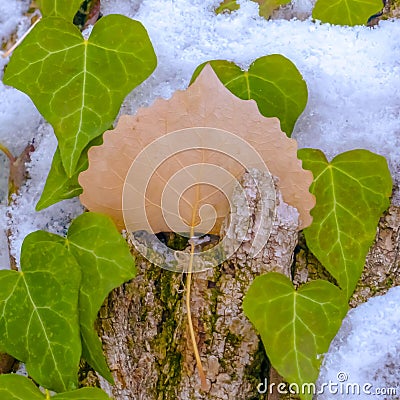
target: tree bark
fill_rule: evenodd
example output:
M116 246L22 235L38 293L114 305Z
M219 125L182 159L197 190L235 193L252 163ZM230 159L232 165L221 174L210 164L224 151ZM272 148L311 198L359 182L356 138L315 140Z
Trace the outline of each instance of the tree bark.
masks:
M220 266L200 273L193 274L192 284L191 311L199 351L207 380L207 390L202 390L192 347L188 339L187 314L184 297L186 275L165 270L151 264L136 253L138 273L135 279L114 291L101 311L100 330L107 358L114 375L115 383L112 387L102 380L102 386L117 400L133 399L137 400L216 399L237 400L267 398L256 390L269 373L269 365L261 343L253 327L243 313L242 306L243 297L254 278L259 274L274 270L290 276L294 250L297 243L298 211L283 202L277 188L276 211L270 208L271 218L266 224L273 222L270 239L255 258L249 257L249 251L260 222L260 201L267 201L273 209L270 184L265 176L258 176L257 180L263 194L252 197L255 192L253 180L245 174L243 185L250 201L252 224L242 244L234 256ZM239 223L223 232L234 240L241 228ZM233 206L240 210L241 201L233 196Z
M276 211L270 237L267 244L255 258L249 257L249 251L260 216L259 211L260 197L253 198L250 203L253 224L242 244L235 255L218 267L193 275L192 286L191 310L198 346L207 380L207 390L202 390L187 327L187 312L184 299L186 275L165 270L151 264L133 250L136 256L138 273L135 279L112 292L101 312L99 322L99 331L103 341L105 352L115 380L114 387L100 378L102 387L116 400L229 399L266 399L267 395L259 394L256 386L267 381L278 383L283 380L270 366L260 340L251 324L244 315L241 305L248 287L257 275L271 271L278 271L292 277L296 286L308 281L319 278L334 280L307 248L301 234L298 244L298 215L296 210L283 202L277 189ZM376 295L385 293L389 288L400 284L399 266L400 207L392 205L380 221L375 242L369 251L363 275L351 300L351 306L355 306ZM248 195L254 192L251 181L245 175L243 184ZM222 234L234 236L241 230L239 226ZM241 209L240 201L233 199L234 208ZM274 393L267 398L271 400L283 398ZM263 193L268 197L268 189Z

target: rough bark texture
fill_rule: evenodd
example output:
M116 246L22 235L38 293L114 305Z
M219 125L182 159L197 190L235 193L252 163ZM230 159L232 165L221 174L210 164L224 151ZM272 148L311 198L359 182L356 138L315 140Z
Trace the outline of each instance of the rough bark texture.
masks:
M267 360L259 339L251 324L244 315L241 306L244 294L254 278L261 273L276 270L290 276L294 249L297 243L298 212L284 203L277 192L275 217L269 241L254 259L248 256L260 218L260 196L251 197L255 193L252 180L244 177L245 189L249 197L252 216L252 224L243 243L234 256L221 266L193 275L191 303L191 311L199 349L207 380L207 390L201 390L199 377L187 329L187 312L184 302L185 275L168 271L150 264L142 258L137 258L138 274L136 278L113 292L101 313L100 328L106 354L115 378L115 387L110 387L105 382L101 383L117 400L128 399L142 400L181 399L260 399L265 397L257 393L257 386L268 373ZM240 227L225 232L233 239ZM267 189L264 201L271 202ZM240 201L232 199L240 211Z
M193 275L191 308L200 353L207 378L208 389L202 392L191 345L188 340L186 313L184 302L185 275L167 271L152 265L138 256L137 263L140 270L137 277L112 293L101 313L100 326L106 353L116 381L113 388L102 380L102 384L116 400L127 399L261 399L266 397L257 393L257 385L269 376L272 381L278 382L282 379L270 366L256 333L243 314L241 307L243 296L255 276L268 271L277 270L293 277L296 286L309 280L320 278L335 281L308 250L301 235L297 248L296 212L278 198L276 216L268 244L254 260L248 257L248 246L252 239L252 230L234 257L220 267ZM375 242L368 253L365 269L351 301L353 307L376 295L384 294L389 288L400 284L399 272L400 207L392 205L380 221ZM258 197L251 204L256 225ZM269 396L270 400L280 397ZM295 252L295 262L291 262Z

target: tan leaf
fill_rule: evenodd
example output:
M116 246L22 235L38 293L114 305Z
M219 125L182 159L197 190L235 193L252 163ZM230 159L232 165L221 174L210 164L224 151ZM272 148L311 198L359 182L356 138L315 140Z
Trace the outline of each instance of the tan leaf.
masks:
M176 92L170 100L158 99L151 107L139 109L135 116L121 115L116 129L105 132L103 145L91 148L89 152L89 169L80 175L79 181L84 190L79 199L90 210L109 214L121 229L125 227L122 204L124 185L128 172L132 166L125 188L129 196L133 220L128 222L130 229L133 223L138 230L151 228L153 232L167 231L184 232L185 228L195 226L197 232L218 233L222 221L229 214L229 195L243 172L251 168L261 168L264 162L273 176L278 177L278 184L284 200L298 210L300 215L300 230L309 225L312 220L309 212L316 202L309 192L309 187L313 179L312 174L302 169L301 162L297 157L297 143L281 132L278 118L265 118L259 112L255 101L239 99L223 86L210 66L206 66L197 79L187 90ZM162 204L161 198L163 194L168 200ZM232 180L223 171L232 174ZM144 206L146 212L140 212Z

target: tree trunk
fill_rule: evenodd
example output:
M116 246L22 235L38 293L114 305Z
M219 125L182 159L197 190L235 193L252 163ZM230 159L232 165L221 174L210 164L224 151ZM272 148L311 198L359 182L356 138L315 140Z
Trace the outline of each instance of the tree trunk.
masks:
M184 299L186 275L168 271L151 264L136 253L138 273L136 278L113 292L101 311L99 329L109 364L113 372L115 383L114 387L101 379L101 386L116 400L133 399L137 400L218 399L266 399L266 395L258 393L257 386L268 378L277 384L282 378L271 368L259 338L241 308L243 297L252 281L257 275L274 270L292 277L296 286L312 279L322 278L335 281L308 250L301 235L298 243L298 212L283 202L277 188L277 197L275 217L268 243L255 258L250 257L248 252L260 216L258 206L261 200L258 196L251 203L253 225L243 243L234 256L220 266L194 275L192 282L191 311L200 355L207 380L207 390L202 390L187 327L187 312ZM351 300L351 306L355 306L375 295L383 294L391 287L400 284L399 263L400 208L392 205L380 221L375 242L368 255L363 275ZM244 176L245 193L251 194L254 190L249 178ZM233 231L223 233L235 237L241 226L237 226ZM233 199L234 207L240 208L240 201ZM279 399L275 393L269 396L270 400ZM268 198L268 188L262 192Z
M274 215L270 184L265 176L259 176L258 180L263 198L250 196L255 192L253 180L245 174L243 182L249 199L252 216L252 225L236 254L218 267L192 275L191 312L200 355L207 380L207 389L202 391L187 324L187 311L184 299L186 275L165 270L151 264L136 253L138 273L135 279L114 291L101 311L100 330L109 364L114 374L115 386L112 387L102 380L102 385L116 400L129 399L141 400L212 399L240 400L266 398L256 390L269 372L268 362L259 338L254 329L243 313L242 306L243 297L254 278L259 274L274 270L290 276L294 250L297 243L298 211L283 202L277 188L275 217L266 221L266 226L274 220L269 241L254 259L248 255L260 220L260 201L267 201L270 206L270 217ZM235 240L241 228L240 223L223 233ZM233 205L240 211L241 200L233 196Z

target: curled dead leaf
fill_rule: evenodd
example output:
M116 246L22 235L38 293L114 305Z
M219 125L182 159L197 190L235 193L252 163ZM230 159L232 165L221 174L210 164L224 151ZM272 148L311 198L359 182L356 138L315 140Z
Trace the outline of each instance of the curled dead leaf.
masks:
M165 208L161 198L164 191L172 187L166 184L172 178L177 179L181 194L171 215L176 221L172 228L177 232L187 226L205 226L208 233L218 233L222 222L229 212L229 196L234 186L218 191L218 180L214 183L207 182L220 167L238 180L245 170L258 167L256 153L274 177L278 178L278 186L285 202L296 208L300 216L300 230L309 225L312 220L309 212L315 204L315 199L308 191L313 179L311 172L302 169L301 161L297 157L297 142L282 133L278 118L265 118L259 112L255 101L239 99L223 86L210 66L206 66L197 79L187 90L176 92L170 100L158 99L151 107L140 109L135 116L122 115L116 128L105 133L103 145L91 148L89 152L89 169L80 175L79 181L84 190L80 200L89 210L109 214L122 230L125 226L123 212L123 191L128 173L135 160L135 178L140 179L141 174L147 180L131 188L144 203L146 221L138 223L137 229L146 229L149 225L153 232L172 230L170 224L165 222ZM156 142L160 145L143 156L142 150ZM163 144L163 137L179 130L172 142L168 140ZM190 127L192 136L183 136ZM198 167L195 172L191 169L194 164ZM149 178L148 166L153 169ZM141 168L136 162L141 158ZM192 143L192 148L188 148L187 143ZM202 207L208 204L213 208ZM181 188L183 182L187 188ZM177 186L172 185L173 192Z

